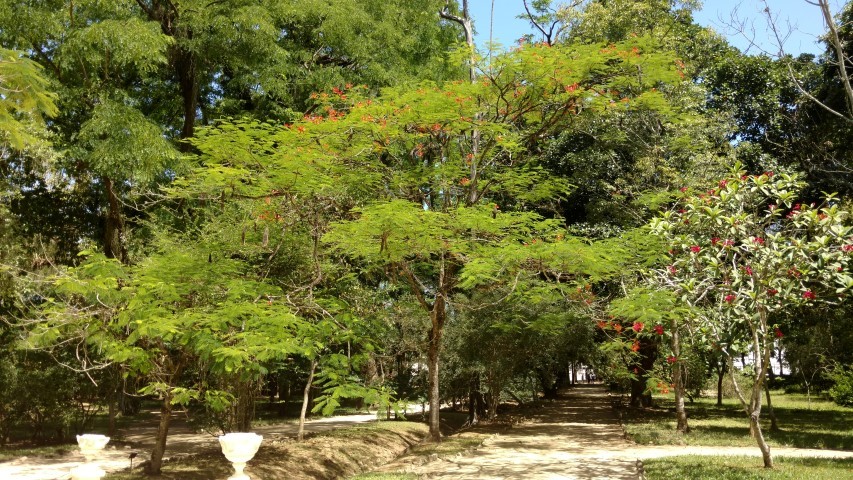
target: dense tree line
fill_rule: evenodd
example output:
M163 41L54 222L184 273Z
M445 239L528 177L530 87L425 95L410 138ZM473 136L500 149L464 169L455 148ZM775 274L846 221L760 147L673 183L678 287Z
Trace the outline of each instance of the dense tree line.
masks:
M1 167L0 334L0 443L18 438L27 427L36 440L60 439L88 427L91 416L104 408L111 422L138 409L142 399L158 401L163 415L150 470L157 473L167 444L170 413L180 405L222 430L249 430L262 395L286 414L289 401L302 410L328 413L348 401L392 408L398 399L428 402L431 438L440 441L438 414L442 401L467 407L470 423L495 416L502 401L530 402L576 380L573 369L586 364L615 387L630 388L632 404L649 404L652 389L673 384L680 402L679 430L688 431L682 399L712 376L734 371L733 358L755 354L755 382L742 401L755 411L770 356L784 349L794 383L849 395L849 344L846 210L851 189L849 80L850 2L842 9L824 55L774 58L744 55L692 20L693 2L647 1L529 2L530 34L509 50L482 58L472 49L466 2L295 1L283 2L110 1L73 3L5 0L0 5L0 97ZM808 230L786 279L769 279L779 268L767 251ZM836 287L830 308L809 295L828 285ZM784 308L754 300L772 290L790 301ZM729 329L719 326L752 313L761 321ZM793 232L776 243L764 238L781 234L783 219L791 219ZM731 272L718 266L722 254L744 263ZM731 220L730 239L710 225ZM807 331L826 331L830 343L816 342ZM762 191L761 199L737 197L742 190ZM748 201L754 217L739 217Z

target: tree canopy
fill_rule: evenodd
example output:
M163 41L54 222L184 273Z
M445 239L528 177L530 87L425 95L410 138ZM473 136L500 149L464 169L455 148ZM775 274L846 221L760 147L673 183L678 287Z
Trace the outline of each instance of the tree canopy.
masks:
M440 403L467 399L469 423L494 418L505 398L522 403L553 395L588 367L616 387L631 388L632 403L649 404L654 388L674 389L679 431L688 435L683 396L713 372L735 374L735 359L753 357L753 382L737 390L766 460L773 465L760 431L761 393L771 354L784 349L810 389L816 375L843 391L851 375L840 360L850 351L849 321L850 187L848 87L844 67L848 59L850 3L843 9L822 57L746 56L693 20L694 1L525 1L532 34L507 51L481 58L474 45L467 2L335 1L326 0L197 2L157 0L74 2L0 0L0 233L0 375L17 391L60 385L44 402L78 404L132 414L139 397L159 400L163 413L149 471L158 473L167 444L170 413L179 404L222 431L249 429L261 396L273 404L299 403L303 422L309 411L327 414L357 398L390 409L402 401L428 401L431 440L440 441ZM0 440L33 417L13 393L1 397ZM831 333L837 343L824 348L805 339L813 327ZM25 383L18 374L37 365L45 374ZM57 414L44 421L77 430ZM822 305L832 305L838 321L828 321Z

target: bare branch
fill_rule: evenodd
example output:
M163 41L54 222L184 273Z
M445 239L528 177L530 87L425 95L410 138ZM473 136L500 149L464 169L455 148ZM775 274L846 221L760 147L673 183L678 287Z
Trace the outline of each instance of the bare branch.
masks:
M545 30L535 19L532 13L529 8L527 0L524 0L523 2L525 10L527 14L528 18L532 25L540 31L546 39L547 43L551 45L551 38L550 36L553 32L554 25L552 25L550 29L550 33L545 31Z
M807 3L820 8L822 17L829 31L826 40L834 50L838 58L837 65L841 82L845 92L849 112L845 114L834 109L807 91L803 86L802 82L797 79L790 62L786 62L790 79L799 92L821 108L843 120L853 123L853 88L846 67L849 62L843 51L843 45L829 7L828 0L819 0L815 1L803 0ZM791 34L791 28L783 35L778 28L778 15L774 16L767 0L763 0L764 8L763 10L768 26L774 37L778 50L777 56L781 59L786 58L784 47L785 42Z
M847 120L853 122L853 87L847 72L847 58L844 53L842 40L841 40L833 18L828 5L828 0L818 0L817 2L820 8L829 33L827 40L835 51L838 59L838 69L840 78L845 92L849 114Z

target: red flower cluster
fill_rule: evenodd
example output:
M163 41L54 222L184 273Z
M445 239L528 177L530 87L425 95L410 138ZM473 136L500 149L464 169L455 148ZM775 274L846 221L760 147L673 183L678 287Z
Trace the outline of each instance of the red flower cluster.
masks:
M753 239L753 243L760 245L764 245L766 240L760 237L756 237Z
M766 292L768 296L775 296L778 292L778 290L773 288L769 288Z
M690 246L690 251L694 253L698 253L701 251L701 247L697 245L694 245Z
M670 274L674 274L678 271L677 270L673 265L669 265L668 267L667 265L667 269Z
M750 276L752 276L753 275L753 271L750 266L746 266L744 269L746 274Z
M805 290L807 291L803 292L802 297L807 300L814 300L816 297L815 293L814 293L810 290Z
M846 253L853 252L853 244L846 244L842 246L842 251Z
M724 297L725 302L729 303L729 304L733 303L736 298L737 297L733 294L729 294Z
M659 335L663 335L664 331L664 327L662 325L658 324L653 328L654 332Z
M345 100L347 97L345 93L340 89L336 87L332 87L332 92L340 98L340 99Z
M787 218L791 218L799 213L800 213L801 204L795 204L792 209L787 215Z
M774 331L774 334L776 338L782 338L784 335L780 328L776 327Z
M632 328L635 332L639 332L644 329L644 324L641 322L634 322Z
M675 356L671 356L671 355L667 357L667 362L670 364L676 363L677 359Z

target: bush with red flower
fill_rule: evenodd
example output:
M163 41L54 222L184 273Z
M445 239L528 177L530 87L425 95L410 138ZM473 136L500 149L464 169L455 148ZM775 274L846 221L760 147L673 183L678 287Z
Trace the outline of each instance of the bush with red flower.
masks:
M781 172L774 174L749 175L741 171L736 171L716 188L698 196L678 192L678 203L651 223L652 232L666 238L670 252L690 250L688 254L671 254L668 266L655 274L658 285L670 291L694 312L692 333L712 340L730 359L742 353L750 353L757 359L752 388L748 391L741 390L735 380L735 389L750 417L751 429L764 453L766 467L771 465L769 450L760 432L761 394L774 343L781 333L773 319L802 305L835 301L853 286L853 278L849 275L851 228L846 223L850 215L840 207L833 195L819 205L795 201L804 184L798 175Z

